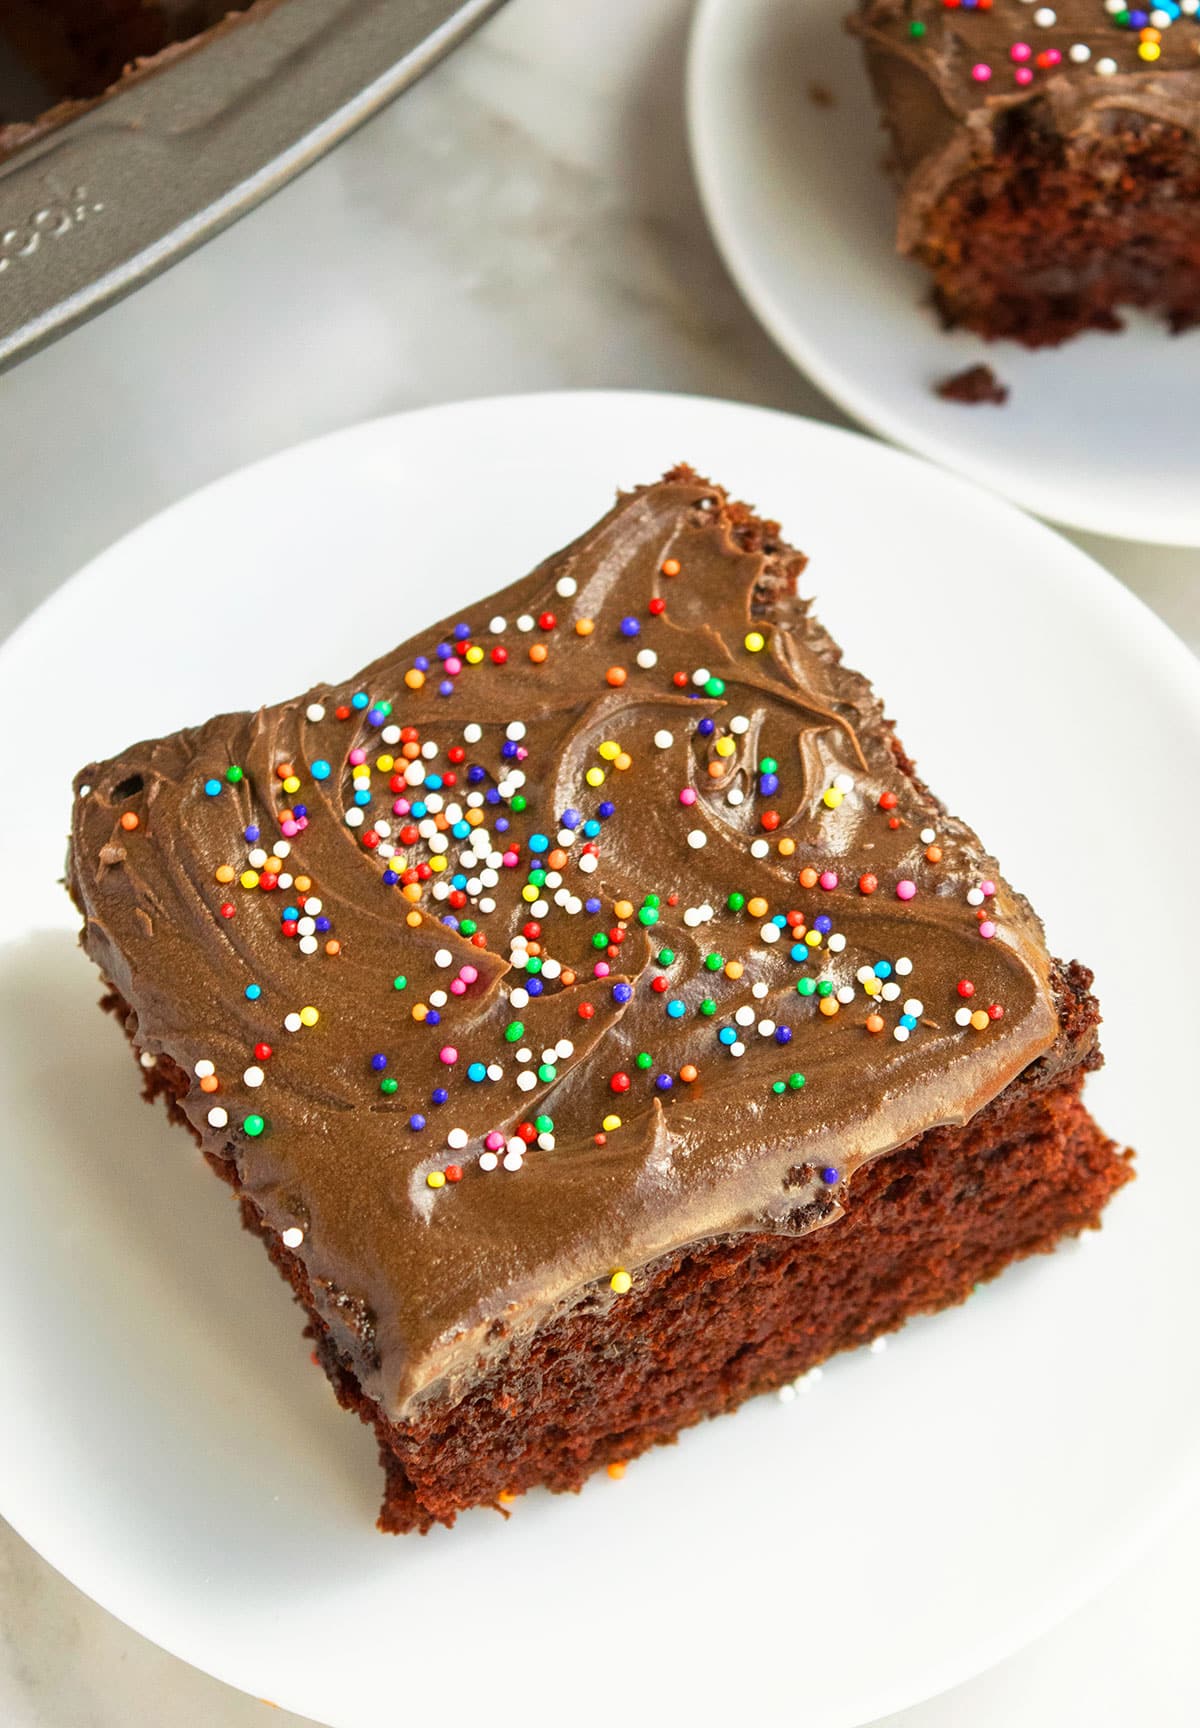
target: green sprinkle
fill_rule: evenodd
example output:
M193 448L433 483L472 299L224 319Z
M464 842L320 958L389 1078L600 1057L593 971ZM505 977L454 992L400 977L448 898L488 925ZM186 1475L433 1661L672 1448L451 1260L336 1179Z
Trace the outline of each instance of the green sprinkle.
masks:
M656 957L657 963L663 967L667 967L674 963L676 957L674 951L664 946L658 953Z
M700 1005L700 1013L706 1017L712 1017L716 1012L716 1002L711 998L705 998Z
M821 998L826 998L832 995L834 986L830 980L821 980L817 986L817 993Z
M657 923L659 916L658 910L651 906L643 906L637 913L638 920L643 926L650 927Z
M744 909L746 902L746 898L741 892L733 891L728 897L727 902L727 906L731 911L738 912Z
M557 1075L557 1069L553 1064L546 1063L539 1065L537 1072L539 1080L545 1083L553 1081Z
M525 1029L522 1022L516 1020L508 1024L505 1030L505 1037L508 1042L513 1043L517 1042L523 1037Z
M530 885L540 888L544 886L547 872L539 868L530 871L528 879Z
M510 808L517 813L523 812L527 807L527 798L522 794L519 793L514 795L510 802Z
M391 701L381 701L374 704L378 711L386 717L391 715L393 708Z
M470 936L476 933L478 926L476 921L472 919L463 919L459 926L460 932L466 936Z
M711 697L719 697L725 694L726 686L724 680L714 676L708 679L704 686L705 694Z
M811 978L805 977L799 980L796 986L797 993L802 996L807 997L813 995L816 991L817 985Z
M527 972L533 975L537 975L542 971L543 961L540 956L530 956L526 962L526 968Z
M722 969L724 965L724 958L715 952L705 956L704 963L705 968L714 972Z
M760 762L759 767L760 773L769 774L777 772L778 766L777 760L769 756L765 756Z
M379 1089L381 1093L389 1096L395 1094L398 1089L399 1084L397 1079L393 1077L384 1077L379 1084Z
M244 771L239 765L231 765L227 768L226 775L226 780L231 784L237 784L243 780L244 776Z
M548 1133L553 1131L554 1127L553 1119L549 1115L541 1114L535 1118L535 1127L539 1133Z
M250 1114L243 1120L243 1130L248 1137L256 1138L263 1133L265 1126L264 1118L257 1114Z
M653 1057L648 1053L643 1051L638 1054L636 1058L636 1065L639 1069L646 1070L653 1066Z
M785 1082L781 1081L772 1082L772 1091L776 1094L783 1094L787 1088Z
M806 1083L806 1078L803 1073L795 1072L789 1076L787 1084L791 1089L796 1090L802 1089Z
M393 988L398 991L403 990L407 987L408 981L406 975L397 975L393 980Z
M918 20L912 20L908 26L908 34L915 39L919 39L925 36L927 27L924 23Z
M649 893L644 896L643 905L655 908L661 908L661 897L655 893Z

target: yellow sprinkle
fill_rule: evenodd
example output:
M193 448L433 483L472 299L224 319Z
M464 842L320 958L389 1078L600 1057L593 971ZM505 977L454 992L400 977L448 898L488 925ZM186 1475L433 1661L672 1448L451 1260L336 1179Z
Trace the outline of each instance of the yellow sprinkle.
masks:
M717 755L722 758L727 758L733 755L737 749L734 739L727 737L718 738L714 748Z
M619 771L627 771L632 765L632 758L626 751L621 751L616 757L614 761L615 768Z
M425 681L425 676L423 672L414 668L409 670L405 674L405 683L408 688L415 690L421 688Z
M593 787L598 787L604 783L605 776L602 770L596 767L590 767L585 774L585 780L587 784Z
M632 1286L632 1277L625 1269L617 1269L610 1278L610 1288L617 1294L622 1295L628 1292Z
M766 899L760 896L754 896L747 903L746 910L751 917L760 919L764 917L768 910L768 903Z
M259 882L259 876L258 872L252 869L245 869L239 878L241 886L245 889L251 889L257 886Z
M575 628L577 634L581 637L589 636L593 631L595 627L593 620L589 618L582 618L576 621Z
M785 837L778 842L778 850L781 856L788 857L793 855L796 849L796 844L794 840L789 837Z
M757 631L751 631L744 637L744 645L749 652L756 653L761 652L766 644L764 635Z
M531 884L527 884L521 889L522 897L527 903L531 903L539 898L540 890Z
M880 993L882 989L882 983L877 977L864 981L863 986L864 990L870 997Z
M1139 45L1137 50L1139 57L1148 62L1155 62L1161 56L1161 49L1158 43L1149 41L1142 41Z
M431 857L429 861L430 867L434 873L444 871L447 867L447 857L443 854L436 854Z
M477 645L473 645L466 652L465 658L468 664L473 665L478 665L484 658L484 652L482 648Z
M616 902L614 906L614 911L618 919L628 919L633 917L635 908L632 903L628 900L623 899Z
M824 1016L831 1017L835 1015L839 1012L839 1005L835 996L829 996L821 999L819 1003L819 1010Z
M613 1114L609 1114L604 1117L602 1123L603 1129L607 1132L611 1132L616 1130L621 1127L622 1120L619 1115Z
M805 935L804 940L807 946L815 948L821 946L822 938L821 932L814 930L808 930Z
M411 928L418 927L422 922L422 915L418 912L412 909L406 916L406 923Z
M444 1174L440 1171L432 1171L427 1174L426 1181L428 1186L432 1189L439 1189L445 1186L446 1179Z
M725 975L733 980L737 980L743 975L744 969L743 964L739 961L734 960L728 962L724 968Z
M223 884L231 882L234 879L235 871L230 865L222 865L217 867L214 874L216 881Z
M616 742L609 740L601 743L598 747L598 753L603 760L614 761L620 754L620 747Z
M297 776L293 775L289 775L283 780L282 786L285 793L292 794L299 790L301 782Z
M320 1018L318 1009L315 1006L307 1005L300 1010L300 1018L303 1025L310 1027L315 1025Z
M976 1030L984 1030L989 1024L989 1017L985 1011L981 1010L977 1010L971 1014L971 1025Z
M823 802L830 809L837 809L844 800L844 794L836 788L830 787L823 795Z
M389 754L384 754L377 758L376 767L380 772L386 773L390 773L394 766L394 758Z
M627 1466L624 1461L613 1461L608 1464L606 1468L606 1473L611 1479L619 1480L625 1476Z

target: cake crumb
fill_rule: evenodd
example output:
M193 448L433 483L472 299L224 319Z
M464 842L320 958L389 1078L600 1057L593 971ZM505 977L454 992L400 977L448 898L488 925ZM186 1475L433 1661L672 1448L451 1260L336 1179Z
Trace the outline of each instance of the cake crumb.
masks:
M836 103L833 92L828 85L818 81L809 82L807 92L810 102L815 106L828 109L834 107Z
M998 380L991 367L985 364L976 364L944 379L934 387L936 394L944 400L972 405L980 403L1005 404L1009 396L1009 387Z

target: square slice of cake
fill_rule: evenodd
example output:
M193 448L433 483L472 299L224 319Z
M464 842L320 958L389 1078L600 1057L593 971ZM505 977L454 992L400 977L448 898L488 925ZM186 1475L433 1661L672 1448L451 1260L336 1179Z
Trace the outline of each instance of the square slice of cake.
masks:
M144 1083L196 1137L305 1310L318 1355L341 1402L375 1427L386 1476L381 1528L416 1530L539 1484L563 1490L922 1312L957 1302L1011 1261L1092 1225L1131 1167L1082 1104L1083 1076L1100 1062L1089 972L1050 958L1037 917L976 839L921 783L865 678L850 670L796 588L805 560L765 521L683 467L628 495L575 543L494 597L425 631L349 680L134 747L79 774L68 869L84 941L141 1064Z
M862 0L849 26L863 41L867 66L891 141L892 164L900 185L898 248L932 272L935 302L946 323L1035 346L1056 343L1087 328L1118 329L1123 306L1145 308L1182 330L1200 317L1200 0L1175 0L1145 10L1094 0Z

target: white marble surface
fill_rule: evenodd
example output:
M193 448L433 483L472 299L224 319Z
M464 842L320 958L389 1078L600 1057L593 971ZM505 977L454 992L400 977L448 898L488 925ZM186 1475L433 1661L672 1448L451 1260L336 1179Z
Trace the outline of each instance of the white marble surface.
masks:
M302 438L375 414L454 397L563 386L638 386L730 396L841 421L839 413L782 359L742 307L708 240L688 170L682 123L681 70L689 0L510 0L510 6L437 72L266 207L130 300L0 380L0 636L89 556L154 512L213 477ZM1137 1567L1056 1632L953 1693L892 1718L888 1728L1057 1728L1070 1715L1096 1728L1173 1727L1200 1720L1200 1682L1192 1660L1200 1509L1160 1536ZM82 1597L0 1525L0 1721L8 1728L235 1728L298 1721L230 1691L148 1645ZM1200 555L1073 535L1200 651Z

